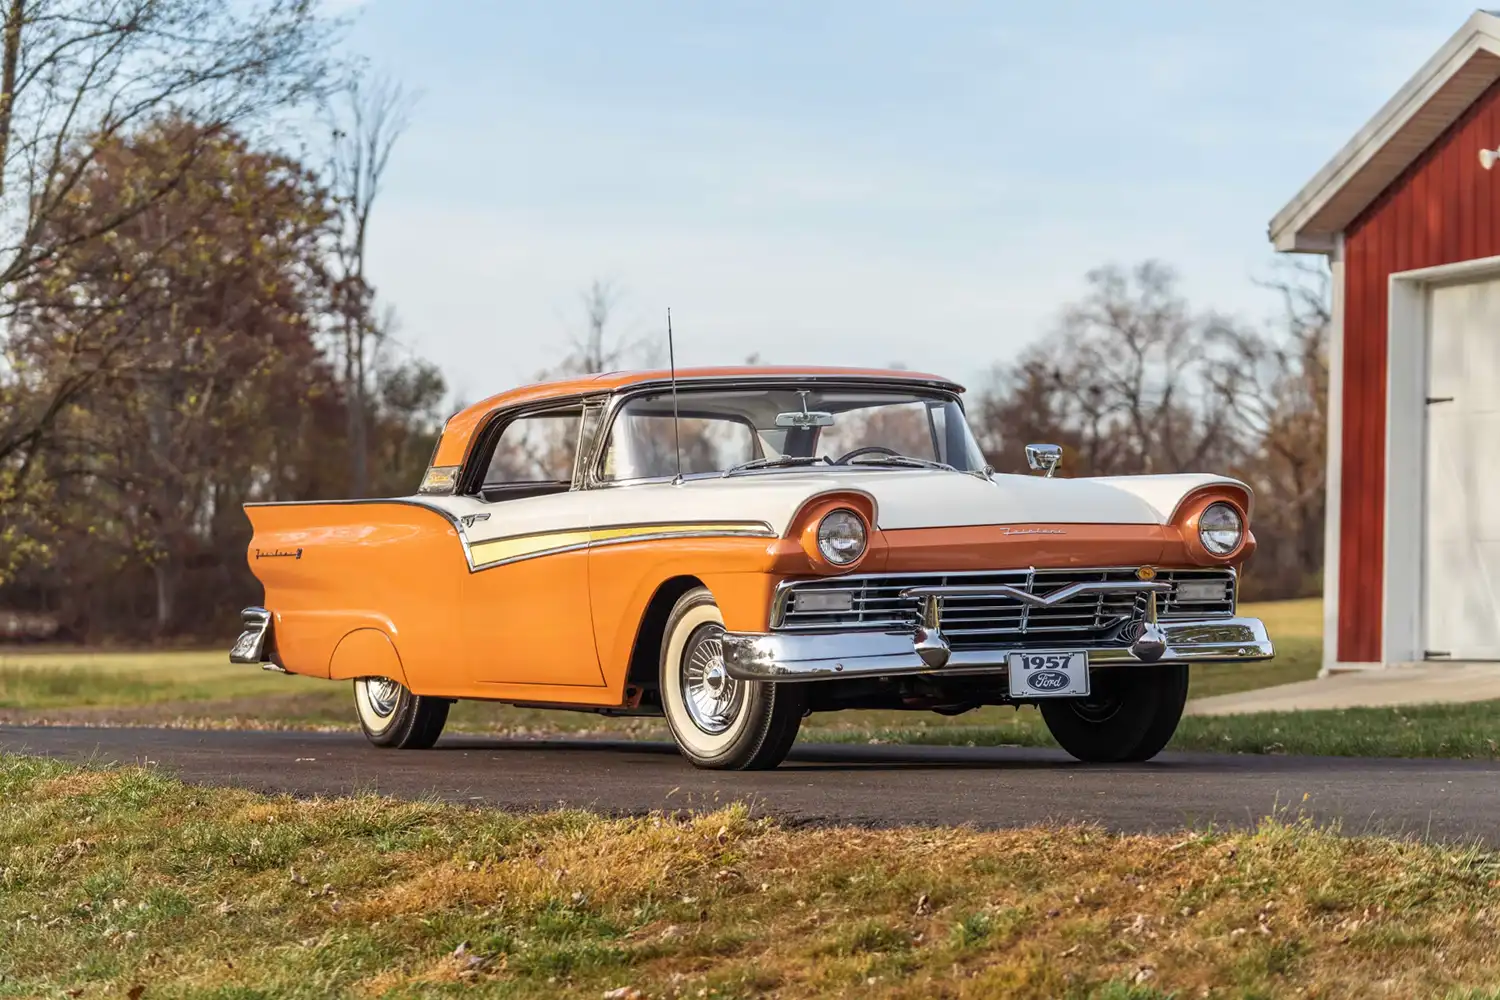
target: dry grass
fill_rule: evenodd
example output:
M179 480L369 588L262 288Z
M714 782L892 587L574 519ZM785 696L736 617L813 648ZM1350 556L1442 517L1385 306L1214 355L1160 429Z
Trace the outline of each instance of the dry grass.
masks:
M611 820L571 812L528 817L372 798L309 802L193 788L140 769L82 772L47 761L0 759L0 996L120 997L139 984L145 997L375 996L593 996L628 986L646 996L1103 997L1455 997L1500 983L1500 859L1479 850L1340 837L1291 822L1267 821L1255 833L1120 837L1087 827L1012 831L787 829L734 809L686 820L664 816Z

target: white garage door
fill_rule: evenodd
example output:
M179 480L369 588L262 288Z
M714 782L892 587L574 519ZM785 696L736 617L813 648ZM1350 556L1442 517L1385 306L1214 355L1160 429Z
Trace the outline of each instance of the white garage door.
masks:
M1500 280L1435 288L1430 295L1426 471L1426 539L1424 593L1427 654L1428 658L1500 660ZM1392 509L1387 516L1399 519L1416 513Z

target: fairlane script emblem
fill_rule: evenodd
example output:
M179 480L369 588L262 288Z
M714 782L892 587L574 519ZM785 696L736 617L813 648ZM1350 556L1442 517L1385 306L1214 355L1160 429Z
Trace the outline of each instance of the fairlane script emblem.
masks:
M1063 529L1052 529L1030 528L1021 529L1003 528L1001 534L1008 535L1023 535L1052 534L1061 535L1066 533Z
M471 528L475 523L486 521L490 518L490 513L475 513L461 516L459 519L464 528Z
M255 556L257 560L263 558L292 558L300 560L303 554L303 549L299 548L295 550L282 550L278 549L264 550L256 547L255 552Z

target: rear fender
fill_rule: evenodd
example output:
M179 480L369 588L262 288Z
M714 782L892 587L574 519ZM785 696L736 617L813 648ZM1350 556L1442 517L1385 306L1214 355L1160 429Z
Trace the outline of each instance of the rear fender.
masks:
M362 628L350 632L339 642L330 661L328 678L336 680L353 679L363 677L384 677L399 681L404 686L409 687L405 672L395 646L384 632L371 628Z
M275 647L282 666L293 673L336 678L382 675L397 679L419 694L433 688L449 688L461 679L462 643L454 624L462 584L470 572L454 519L426 503L397 500L250 505L245 508L254 530L248 553L250 568L265 588L264 606L272 612Z

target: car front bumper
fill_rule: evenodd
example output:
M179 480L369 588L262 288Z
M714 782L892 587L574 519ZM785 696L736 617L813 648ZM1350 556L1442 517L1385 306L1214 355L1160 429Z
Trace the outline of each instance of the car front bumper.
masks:
M734 678L751 681L802 681L918 675L965 675L1006 673L1009 653L1036 651L1032 648L953 649L941 667L931 666L918 652L918 638L910 631L847 631L839 632L814 632L726 633L722 639L726 672ZM1085 647L1091 667L1125 667L1150 663L1240 662L1270 659L1274 650L1262 621L1251 617L1159 622L1167 646L1158 658L1140 658L1125 646ZM1047 648L1059 651L1080 649L1062 643Z

